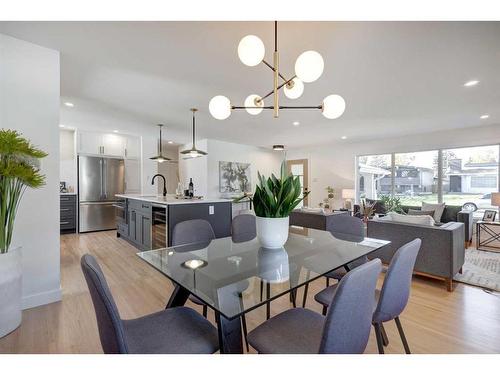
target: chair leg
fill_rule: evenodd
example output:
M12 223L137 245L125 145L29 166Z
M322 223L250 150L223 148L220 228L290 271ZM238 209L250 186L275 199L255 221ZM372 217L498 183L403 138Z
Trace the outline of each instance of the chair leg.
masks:
M307 296L309 283L306 283L305 287L304 288L303 300L302 307L305 308L307 299ZM309 280L310 274L310 270L307 270L306 281Z
M374 325L377 343L379 354L384 354L384 351L383 340L380 325L381 324L376 323L372 324Z
M304 292L303 297L302 307L305 308L306 304L308 289L309 283L307 283L304 288Z
M206 304L203 305L203 309L202 313L205 318L207 318L207 308L208 308Z
M290 302L291 302L293 307L295 308L296 306L296 297L297 289L296 289L290 292Z
M270 303L269 301L266 304L266 320L270 319ZM270 283L266 283L266 299L269 300L270 297Z
M454 288L453 279L451 278L446 278L445 281L446 287L448 292L453 292Z
M244 314L241 317L243 331L244 341L246 348L247 352L249 352L249 345L247 339L247 329L246 318Z
M387 334L383 325L383 323L380 323L382 337L383 341L383 344L386 348L389 344L389 340Z
M322 315L326 316L327 312L327 306L324 306L323 304L322 311Z
M262 279L260 282L260 301L262 301L263 297L263 289L264 283Z
M328 277L326 277L326 287L329 287L330 285L330 278Z
M396 317L395 320L399 334L401 338L405 351L406 354L411 354L409 346L404 333L399 317Z

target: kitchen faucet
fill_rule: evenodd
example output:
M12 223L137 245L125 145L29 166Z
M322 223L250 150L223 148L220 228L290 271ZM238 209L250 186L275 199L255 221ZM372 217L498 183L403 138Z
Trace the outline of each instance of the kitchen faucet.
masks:
M166 185L166 181L165 177L161 174L157 174L152 177L152 179L151 184L154 185L154 181L156 177L161 177L163 180L163 196L165 197L167 193Z

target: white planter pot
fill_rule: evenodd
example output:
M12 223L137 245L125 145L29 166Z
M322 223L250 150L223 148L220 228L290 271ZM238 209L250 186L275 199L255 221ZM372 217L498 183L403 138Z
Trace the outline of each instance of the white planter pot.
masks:
M256 217L256 222L257 236L263 248L274 249L281 248L286 242L288 238L289 230L289 217L283 218L272 218Z
M14 330L20 325L22 316L21 304L22 290L22 258L21 247L11 248L6 254L0 254L0 338L8 334Z

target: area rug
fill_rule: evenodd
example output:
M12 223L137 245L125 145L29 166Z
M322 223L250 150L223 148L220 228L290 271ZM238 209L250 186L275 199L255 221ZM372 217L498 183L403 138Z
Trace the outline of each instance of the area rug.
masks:
M465 252L465 261L462 274L457 274L454 278L456 281L476 286L495 291L500 291L500 253L471 249L467 249Z

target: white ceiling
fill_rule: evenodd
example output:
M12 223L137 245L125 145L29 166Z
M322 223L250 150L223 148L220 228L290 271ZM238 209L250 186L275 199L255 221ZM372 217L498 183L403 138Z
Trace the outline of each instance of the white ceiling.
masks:
M208 101L216 94L228 95L234 105L242 104L248 94L264 94L272 89L272 73L266 66L248 67L239 62L236 49L240 38L250 33L259 36L266 44L266 60L272 61L273 22L0 22L0 32L61 51L61 94L64 100L74 102L76 107L63 111L63 121L71 121L71 112L107 108L147 124L166 123L181 143L189 139L190 107L199 107L198 126L199 136L262 146L283 143L290 147L339 142L343 134L351 141L379 138L500 123L500 22L283 22L279 24L279 43L281 70L287 76L292 75L295 60L302 51L313 49L321 53L325 61L325 71L318 81L306 85L304 96L292 102L282 95L281 104L318 105L324 97L331 93L341 94L347 102L347 109L339 120L327 120L317 111L282 111L279 119L273 119L271 110L254 117L243 111L234 112L228 120L220 121L213 119L208 112ZM481 84L470 88L463 87L463 83L471 79L479 79ZM479 116L487 112L490 119L480 121ZM292 121L300 121L300 126L294 127Z

